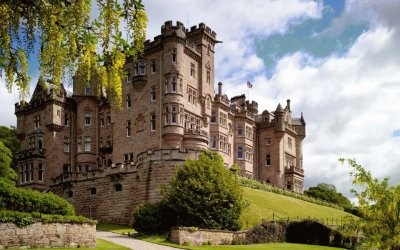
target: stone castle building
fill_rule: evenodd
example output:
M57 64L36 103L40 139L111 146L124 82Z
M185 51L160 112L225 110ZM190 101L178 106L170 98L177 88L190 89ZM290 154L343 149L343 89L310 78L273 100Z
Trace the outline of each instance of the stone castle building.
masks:
M293 118L289 99L284 109L280 104L271 112L266 110L258 114L258 103L247 101L245 95L229 98L224 94L222 83L218 83L218 91L214 93L214 49L217 41L215 32L203 24L186 29L179 21L174 26L170 20L162 26L160 35L146 42L143 56L136 62L126 62L127 79L123 82L123 107L119 108L109 103L105 97L98 97L96 87L74 84L72 96L63 88L57 90L50 85L46 89L38 84L29 103L17 103L15 109L18 136L21 141L21 150L17 156L19 175L18 186L45 190L50 189L69 200L80 214L105 221L128 223L132 209L137 204L158 199L160 185L166 184L172 178L177 164L182 164L187 158L196 158L202 150L211 150L222 154L227 168L237 163L242 175L303 194L302 141L305 137L305 122L303 118Z

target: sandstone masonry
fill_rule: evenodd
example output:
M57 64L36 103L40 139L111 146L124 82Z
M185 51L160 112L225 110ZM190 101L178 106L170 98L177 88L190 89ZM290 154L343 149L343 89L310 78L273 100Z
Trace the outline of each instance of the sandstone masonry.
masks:
M69 200L80 214L104 221L129 223L131 210L135 206L146 201L154 201L160 198L160 186L166 185L174 174L176 167L189 158L197 158L200 151L211 150L222 155L227 169L237 163L242 175L302 194L304 180L302 142L305 137L305 122L302 115L298 118L293 118L289 99L284 108L279 104L273 112L265 110L259 114L257 102L247 100L245 95L229 98L223 91L223 83L214 84L214 49L218 42L215 32L202 23L187 30L179 21L175 25L169 20L161 27L161 34L152 41L146 41L144 53L136 62L128 60L125 66L127 76L122 85L123 105L122 109L109 102L105 96L99 95L96 86L84 86L75 82L71 95L63 87L57 88L49 83L47 87L38 84L29 103L23 102L15 104L15 113L17 117L17 133L21 143L21 150L17 156L19 186L45 190L50 189Z

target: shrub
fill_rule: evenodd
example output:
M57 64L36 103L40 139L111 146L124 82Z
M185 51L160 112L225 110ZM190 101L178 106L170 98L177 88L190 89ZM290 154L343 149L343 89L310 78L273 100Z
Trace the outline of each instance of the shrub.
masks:
M37 212L45 214L75 215L74 209L72 205L62 198L52 193L41 193L41 192L29 189L15 187L11 182L3 178L0 178L0 209L3 209L30 213L31 212Z
M320 223L316 221L306 220L298 222L292 222L288 225L287 229L286 237L286 241L292 243L298 243L318 245L323 245L328 246L330 242L330 237L331 229Z
M198 160L188 159L178 170L175 176L170 183L170 187L164 191L164 195L167 202L179 218L179 226L185 226L189 227L193 226L203 228L217 229L236 230L240 229L240 224L238 220L243 207L243 199L240 186L235 175L230 171L225 169L222 157L218 154L207 151L200 154Z
M244 243L247 244L271 243L284 242L286 237L286 225L282 223L278 222L264 222L260 225L258 225L252 228L246 233L246 237Z
M175 217L173 211L163 202L157 202L155 203L145 203L138 206L134 208L133 213L133 228L137 231L141 233L164 233L168 231L174 224L174 219Z

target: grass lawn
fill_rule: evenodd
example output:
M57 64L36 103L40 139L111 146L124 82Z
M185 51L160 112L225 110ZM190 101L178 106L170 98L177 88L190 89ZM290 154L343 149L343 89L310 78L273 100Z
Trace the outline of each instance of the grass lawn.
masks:
M127 250L131 249L129 248L115 244L111 242L100 239L97 239L96 242L97 242L97 246L94 248L80 248L78 249L85 250L107 250L111 249L116 250ZM52 250L50 249L59 250L70 250L75 248L32 248L30 249L43 250Z
M134 233L136 232L133 228L126 225L120 225L108 223L98 223L96 229L102 231L107 231L119 234L123 234Z
M206 246L186 247L187 249L200 250L211 250L215 249L224 250L273 250L277 249L288 250L328 250L341 249L343 248L338 248L328 247L313 245L298 244L286 243L270 243L266 244L260 244L246 245L212 246Z
M273 193L246 187L242 187L244 196L244 198L250 202L249 206L245 208L240 218L244 229L246 229L261 223L262 219L272 220L273 212L275 215L275 220L280 218L284 219L288 217L291 219L301 218L299 219L314 218L326 220L328 217L330 222L333 219L339 222L343 217L352 215L341 210L315 204L301 200Z

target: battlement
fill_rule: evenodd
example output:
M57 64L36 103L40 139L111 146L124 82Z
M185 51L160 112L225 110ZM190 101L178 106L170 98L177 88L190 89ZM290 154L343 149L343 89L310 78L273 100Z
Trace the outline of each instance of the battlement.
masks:
M246 105L248 109L256 111L257 114L258 108L258 103L255 101L251 101L251 102L247 100L246 103Z
M93 179L104 178L108 176L126 173L133 173L137 171L144 166L157 164L158 165L167 164L171 164L176 165L177 162L183 162L187 159L197 159L198 155L200 154L201 150L190 149L183 151L179 149L159 149L155 150L148 150L144 152L138 154L136 162L122 163L117 163L107 167L89 171L87 172L73 172L63 173L58 176L51 181L53 186L59 185L65 182L76 181L81 181Z
M216 32L215 32L210 28L203 23L201 23L197 26L195 25L190 28L190 32L189 30L186 30L188 37L196 34L203 33L204 33L215 39L216 39Z

